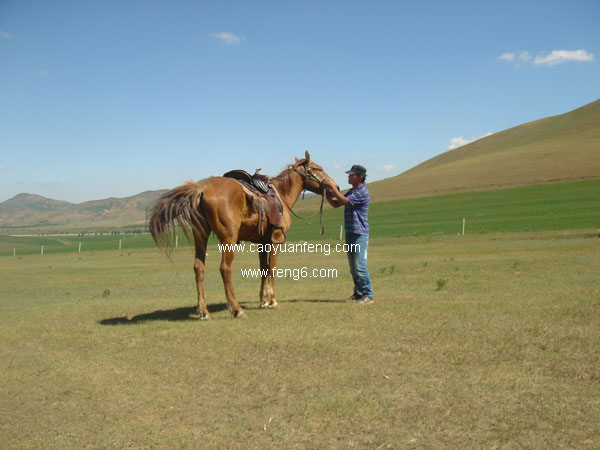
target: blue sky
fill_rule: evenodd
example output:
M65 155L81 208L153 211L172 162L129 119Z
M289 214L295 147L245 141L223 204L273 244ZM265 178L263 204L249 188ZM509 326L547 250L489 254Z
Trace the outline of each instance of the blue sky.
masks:
M600 1L584 1L169 1L70 1L0 0L0 202L24 191L75 203L109 197L126 197L147 190L167 188L237 168L274 175L306 150L342 185L346 185L344 171L357 162L367 167L370 181L393 176L469 140L547 116L564 113L600 98Z

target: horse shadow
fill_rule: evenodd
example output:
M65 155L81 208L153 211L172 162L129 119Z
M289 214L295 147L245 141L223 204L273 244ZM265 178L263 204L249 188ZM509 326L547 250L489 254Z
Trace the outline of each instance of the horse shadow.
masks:
M98 322L102 325L128 325L145 322L160 321L167 321L176 322L197 320L189 316L197 313L197 306L191 306L189 307L182 307L165 310L159 310L148 313L131 316L126 316L103 319ZM283 300L279 303L343 303L343 301L322 299L292 299L288 300ZM226 303L212 304L206 305L210 314L228 310ZM245 310L265 311L265 308L261 308L256 304L249 302L239 302Z
M192 306L188 307L183 307L166 310L158 310L153 312L131 316L118 317L103 319L98 322L102 325L127 325L151 321L170 321L174 322L183 321L188 321L196 320L189 316L197 312L196 306ZM211 314L225 310L227 310L226 304L211 304L206 306Z

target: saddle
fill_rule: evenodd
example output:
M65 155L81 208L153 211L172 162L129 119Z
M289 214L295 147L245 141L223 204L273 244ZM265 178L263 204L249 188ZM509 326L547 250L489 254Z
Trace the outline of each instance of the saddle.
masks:
M283 243L286 239L286 235L281 224L283 212L283 203L276 189L268 176L259 173L260 169L257 169L252 177L248 172L241 170L233 170L224 174L223 177L234 179L239 182L242 186L246 195L247 200L251 202L254 210L258 212L259 216L259 234L263 237L264 220L268 220L271 241L274 243Z

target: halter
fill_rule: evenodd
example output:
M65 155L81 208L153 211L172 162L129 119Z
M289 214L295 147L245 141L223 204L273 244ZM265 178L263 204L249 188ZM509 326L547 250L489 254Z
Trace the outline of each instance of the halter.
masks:
M293 170L304 178L303 183L303 190L307 190L306 185L306 181L313 181L319 184L319 190L322 196L323 194L323 189L325 181L328 179L328 176L322 179L320 179L313 173L306 163L300 165L305 168L305 172L300 171L295 167L293 167Z
M304 178L303 183L303 191L307 191L306 184L308 180L316 182L319 184L319 192L322 197L319 214L320 214L320 235L323 235L324 231L324 227L322 221L322 214L324 202L325 195L325 191L324 187L325 181L330 177L326 176L322 179L319 179L316 175L308 166L308 161L300 165L305 168L305 172L300 171L295 167L293 167L293 170ZM291 208L289 208L292 213L297 217L301 219L302 218L295 214Z

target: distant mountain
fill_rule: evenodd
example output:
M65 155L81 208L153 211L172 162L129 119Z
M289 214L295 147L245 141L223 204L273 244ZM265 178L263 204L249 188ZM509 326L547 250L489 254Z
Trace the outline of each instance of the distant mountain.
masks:
M0 204L0 214L12 214L30 210L43 212L44 211L55 211L67 208L73 205L72 203L64 201L60 201L47 198L33 194L22 193Z
M146 218L146 210L150 204L167 190L147 191L131 197L123 198L110 198L77 204L49 199L41 196L29 194L20 194L0 204L0 227L83 227L106 226L144 225Z

